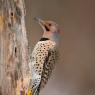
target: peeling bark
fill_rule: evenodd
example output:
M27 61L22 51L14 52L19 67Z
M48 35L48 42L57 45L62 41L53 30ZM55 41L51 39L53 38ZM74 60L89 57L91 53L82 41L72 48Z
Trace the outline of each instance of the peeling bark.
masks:
M25 12L24 1L22 0L0 0L0 95L17 95L16 93L18 85L18 81L21 79L22 81L24 77L28 75L29 71L28 64L29 59L28 46L28 42L26 32L24 16L25 18Z

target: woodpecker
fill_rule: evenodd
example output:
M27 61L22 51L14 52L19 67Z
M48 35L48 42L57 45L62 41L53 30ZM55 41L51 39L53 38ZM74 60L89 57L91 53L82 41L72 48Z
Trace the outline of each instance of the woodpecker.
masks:
M41 38L37 43L34 48L31 54L31 57L29 65L32 77L32 79L30 85L30 86L32 90L33 95L39 95L40 91L45 85L48 81L48 80L50 77L52 73L53 68L54 69L57 57L58 50L57 49L60 36L60 31L58 26L59 25L52 21L46 21L39 18L35 18L36 22L37 20L38 22L42 28L43 30L43 34Z

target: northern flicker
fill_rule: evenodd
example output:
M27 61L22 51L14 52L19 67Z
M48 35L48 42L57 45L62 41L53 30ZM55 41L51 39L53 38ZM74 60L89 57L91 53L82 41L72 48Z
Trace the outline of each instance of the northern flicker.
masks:
M29 62L30 69L32 76L32 80L30 84L32 91L33 95L39 95L40 90L44 87L51 75L53 69L54 69L56 61L57 53L58 40L59 40L60 31L57 24L55 22L51 21L45 21L39 18L36 18L36 19L42 28L43 29L43 33L42 37L37 43L35 46L33 51L31 55L30 64Z

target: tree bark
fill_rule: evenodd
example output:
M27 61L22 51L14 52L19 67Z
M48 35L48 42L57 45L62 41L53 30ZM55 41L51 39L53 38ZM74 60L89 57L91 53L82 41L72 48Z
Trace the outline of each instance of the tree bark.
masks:
M26 32L24 16L25 18L25 10L24 1L22 0L0 0L0 95L17 95L18 82L19 80L23 81L23 78L28 75L29 71L28 64L29 59L28 46L28 42Z

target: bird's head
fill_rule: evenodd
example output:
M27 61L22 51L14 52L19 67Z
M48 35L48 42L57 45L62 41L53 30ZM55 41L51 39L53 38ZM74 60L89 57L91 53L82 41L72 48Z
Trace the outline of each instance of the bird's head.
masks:
M44 32L43 35L43 37L46 37L50 39L50 40L57 41L59 38L60 30L58 26L59 25L52 21L45 21L37 17L36 16L35 21L36 19L42 28Z

